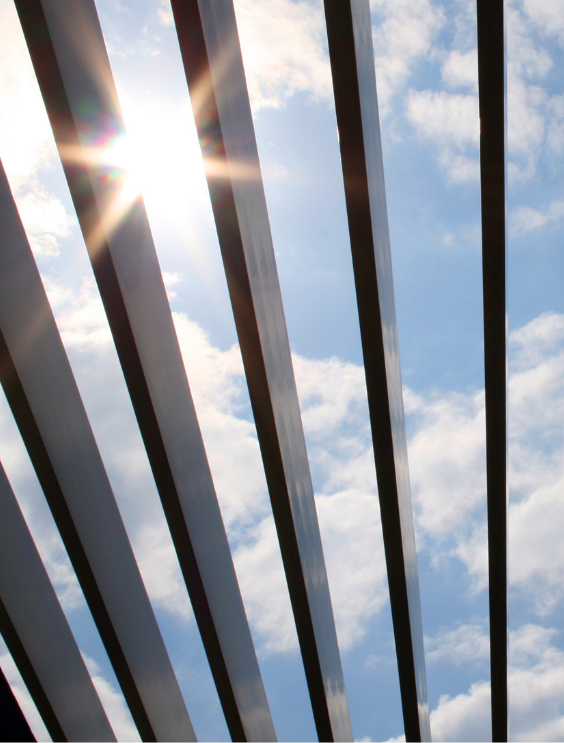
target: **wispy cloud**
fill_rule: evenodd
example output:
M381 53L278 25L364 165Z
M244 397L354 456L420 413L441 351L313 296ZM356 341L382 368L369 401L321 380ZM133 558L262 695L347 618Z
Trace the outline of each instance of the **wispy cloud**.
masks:
M535 741L558 740L564 732L564 717L561 713L561 701L564 690L564 653L554 644L555 630L536 625L526 625L515 632L511 632L509 642L511 659L509 673L511 734L512 740ZM439 741L463 740L484 741L491 739L490 682L481 681L471 685L469 691L453 698L445 695L440 698L438 706L430 713L433 739ZM484 642L489 642L488 638L484 637Z
M332 88L323 8L321 3L308 0L297 3L290 0L277 0L267 3L257 3L250 0L236 0L235 6L248 87L252 105L255 111L268 107L279 107L292 95L299 92L307 93L317 100L332 99Z
M478 662L489 658L490 649L489 642L489 637L486 633L483 621L470 624L459 624L452 629L443 629L435 637L425 637L426 661L430 663L444 658L451 663L457 665L466 662Z
M543 210L524 206L516 208L510 213L509 224L510 234L513 236L520 236L551 224L558 224L564 217L564 201L554 200Z
M440 4L425 0L421 1L411 0L371 0L371 9L376 18L373 34L379 100L383 115L388 112L392 97L407 83L417 64L429 56L438 33L445 22L445 13Z
M108 719L118 741L139 741L140 737L121 691L104 677L102 670L95 660L84 654L83 659L91 676L94 686L107 715Z
M68 236L75 219L68 214L60 200L39 183L37 176L39 168L56 162L56 150L50 126L18 18L13 3L0 2L0 96L2 103L0 114L0 158L8 176L19 211L35 255L40 258L52 258L59 253L60 238Z

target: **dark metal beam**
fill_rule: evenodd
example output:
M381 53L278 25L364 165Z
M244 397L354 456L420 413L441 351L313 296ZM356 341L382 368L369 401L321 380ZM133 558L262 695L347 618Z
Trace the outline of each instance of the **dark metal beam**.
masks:
M142 198L136 194L127 200L127 175L111 162L111 146L126 134L94 1L62 4L57 0L15 0L17 8L51 124L142 435L231 736L236 740L274 740L275 733L212 479Z
M195 739L194 732L131 547L38 271L3 169L0 164L0 220L2 239L0 254L0 380L30 457L135 722L144 740Z
M0 741L21 742L31 742L35 743L35 738L21 709L0 667Z
M116 741L80 652L2 466L0 464L0 631L51 737L57 741Z
M369 0L325 0L325 9L353 264L368 396L394 630L406 737L407 741L430 740L430 729L417 563L409 476L395 305L373 49Z
M352 732L305 443L257 149L232 0L173 0L172 5L181 51L201 145L219 240L276 524L319 740L352 740Z
M506 307L507 253L506 200L506 85L504 0L477 0L481 192L485 375L487 484L491 675L492 733L493 741L508 741L507 642L507 499L507 312Z

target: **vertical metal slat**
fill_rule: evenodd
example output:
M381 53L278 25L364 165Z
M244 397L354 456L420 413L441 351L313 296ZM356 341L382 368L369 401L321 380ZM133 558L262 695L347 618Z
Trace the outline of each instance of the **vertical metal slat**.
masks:
M232 0L173 0L172 4L179 42L200 140L215 219L277 531L291 599L319 740L352 740L352 732L303 431L257 149Z
M506 263L507 247L506 204L506 88L504 0L477 0L481 194L485 375L487 482L488 544L492 717L492 740L508 741L507 623L507 396L507 324L506 293L507 271Z
M325 11L353 262L379 497L406 737L407 741L430 740L430 729L416 550L410 487L398 341L375 72L369 0L325 0Z
M93 0L67 4L52 0L15 0L19 14L116 347L183 574L231 736L236 740L275 740L274 728L190 391L154 244L142 198L135 193L127 200L127 175L111 162L111 147L126 135L113 78Z

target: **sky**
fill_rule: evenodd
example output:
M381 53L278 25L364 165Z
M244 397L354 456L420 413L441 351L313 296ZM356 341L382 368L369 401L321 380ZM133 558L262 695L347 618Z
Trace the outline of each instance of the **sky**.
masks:
M381 122L433 740L486 740L490 734L482 314L475 3L466 0L371 0L374 48ZM238 0L235 3L355 740L401 739L403 728L325 26L321 0ZM314 727L184 73L167 0L99 0L96 2L129 135L130 169L140 182L279 740L315 740ZM513 740L564 740L564 0L507 0L508 170L509 490L510 735ZM152 603L199 740L229 739L12 0L0 0L0 153ZM117 736L123 740L139 739L3 394L0 394L0 457ZM6 647L0 642L0 663L39 739L49 739Z

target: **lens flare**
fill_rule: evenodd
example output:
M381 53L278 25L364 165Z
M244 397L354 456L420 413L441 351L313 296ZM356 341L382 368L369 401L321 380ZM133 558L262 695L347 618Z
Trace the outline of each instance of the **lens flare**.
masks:
M101 219L101 226L96 229L96 234L91 233L88 237L90 243L97 251L107 242L137 200L141 199L141 169L138 164L138 159L125 132L121 130L116 136L113 132L108 136L93 142L91 137L80 137L84 141L79 145L62 145L59 150L64 164L86 168L89 180L94 192Z

